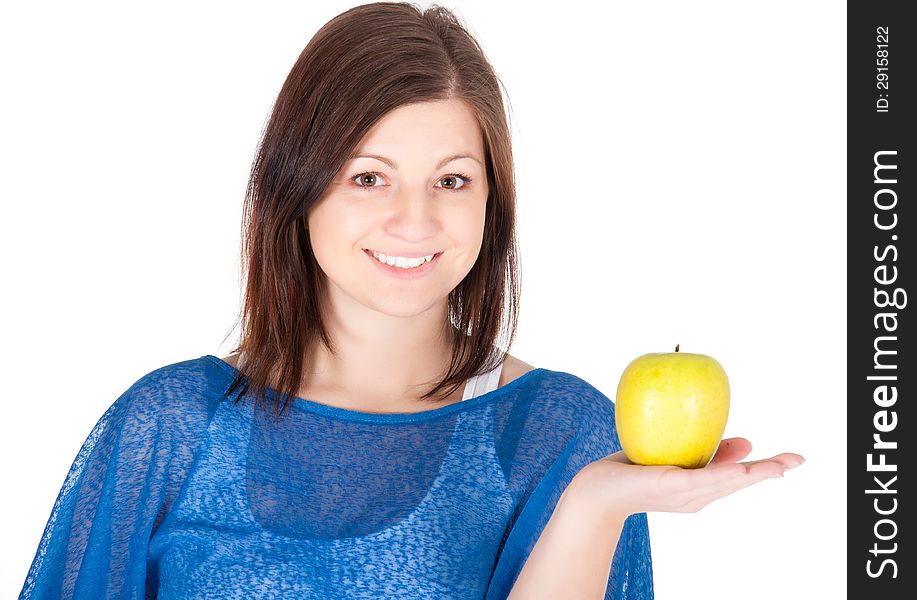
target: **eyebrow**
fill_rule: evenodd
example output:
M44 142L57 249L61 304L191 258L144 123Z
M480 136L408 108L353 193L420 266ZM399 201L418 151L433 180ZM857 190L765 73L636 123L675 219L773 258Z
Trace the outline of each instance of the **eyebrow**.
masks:
M397 164L393 160L383 156L374 154L358 154L350 157L349 160L353 160L357 158L371 158L379 160L385 163L394 169L397 169ZM457 154L444 158L434 169L439 169L449 163L449 162L463 158L468 158L477 162L483 167L482 162L474 156L467 154Z

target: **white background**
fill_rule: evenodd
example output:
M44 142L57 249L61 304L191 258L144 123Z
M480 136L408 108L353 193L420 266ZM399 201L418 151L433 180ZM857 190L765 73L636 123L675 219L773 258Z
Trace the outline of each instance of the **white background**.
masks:
M657 598L837 598L845 594L846 270L846 16L843 4L827 2L646 2L564 2L561 7L489 0L450 3L478 37L509 93L517 170L523 290L520 329L511 353L532 365L575 373L614 399L618 378L629 361L642 353L681 350L715 356L729 373L733 400L726 436L746 436L755 444L752 459L792 450L807 457L805 466L714 503L697 514L649 514ZM2 222L4 419L0 423L3 482L0 597L18 595L68 467L94 424L120 393L145 373L171 362L229 351L240 296L238 255L242 200L258 137L279 88L306 42L326 21L357 2L162 2L18 3L0 16Z

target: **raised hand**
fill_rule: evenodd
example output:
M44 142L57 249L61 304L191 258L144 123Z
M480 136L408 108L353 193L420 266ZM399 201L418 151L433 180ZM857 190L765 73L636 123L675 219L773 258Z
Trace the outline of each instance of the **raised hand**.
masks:
M706 467L694 469L685 469L673 466L645 466L632 464L621 451L589 464L576 475L579 494L602 515L613 521L620 521L631 514L643 512L696 512L715 500L769 478L782 477L785 471L804 463L803 457L794 453L782 453L766 459L738 463L751 452L751 444L746 438L736 437L722 440L715 455Z

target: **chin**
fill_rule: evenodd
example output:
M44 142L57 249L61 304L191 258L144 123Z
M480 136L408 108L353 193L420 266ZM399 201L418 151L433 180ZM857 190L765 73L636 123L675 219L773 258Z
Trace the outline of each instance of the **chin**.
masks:
M447 296L432 299L428 297L424 298L417 297L413 298L394 297L387 300L379 297L373 298L370 307L377 311L392 317L405 318L416 317L441 308L444 310L447 304Z

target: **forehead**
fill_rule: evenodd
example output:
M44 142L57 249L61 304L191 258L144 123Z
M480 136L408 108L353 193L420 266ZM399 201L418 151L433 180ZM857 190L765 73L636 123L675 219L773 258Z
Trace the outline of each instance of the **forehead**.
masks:
M483 152L483 137L475 114L466 102L456 99L440 101L416 103L398 107L385 115L367 132L354 154L368 153L402 147L407 148L413 147L429 154L449 153L463 151L469 151L480 156Z

